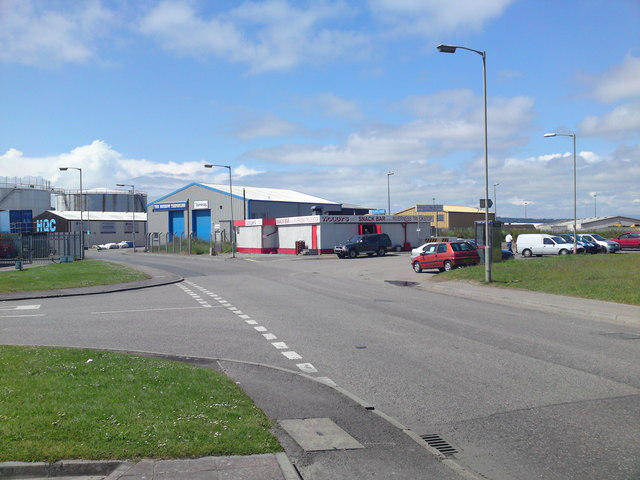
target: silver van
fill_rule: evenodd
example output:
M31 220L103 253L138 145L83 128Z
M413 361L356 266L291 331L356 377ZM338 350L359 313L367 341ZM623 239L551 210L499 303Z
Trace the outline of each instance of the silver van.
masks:
M563 255L573 253L573 243L568 243L563 237L544 234L521 234L517 237L516 244L516 251L525 257L548 255Z

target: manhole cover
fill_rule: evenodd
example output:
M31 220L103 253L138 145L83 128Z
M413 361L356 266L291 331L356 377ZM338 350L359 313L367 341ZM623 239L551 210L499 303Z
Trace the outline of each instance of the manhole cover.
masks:
M419 285L419 282L403 281L385 280L385 283L388 283L395 286L410 287L411 287Z

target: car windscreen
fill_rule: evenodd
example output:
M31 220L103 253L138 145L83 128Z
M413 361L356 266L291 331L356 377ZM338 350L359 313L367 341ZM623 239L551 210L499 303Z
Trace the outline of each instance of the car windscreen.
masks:
M470 244L466 242L462 242L460 243L451 243L451 248L455 251L471 251L476 249Z
M354 235L347 241L350 243L357 243L361 238L361 236L359 235Z
M560 236L552 236L551 238L557 243L568 243L568 241L564 238Z
M605 241L606 239L601 236L597 234L592 234L592 237L597 240L601 241Z

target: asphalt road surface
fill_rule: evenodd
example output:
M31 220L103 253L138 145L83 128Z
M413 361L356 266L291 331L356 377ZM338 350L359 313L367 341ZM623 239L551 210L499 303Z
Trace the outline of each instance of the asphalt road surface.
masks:
M515 307L429 291L434 273L414 274L406 254L341 260L333 256L305 257L264 255L246 258L204 257L192 258L114 251L91 253L96 256L153 266L178 273L187 280L179 284L115 294L9 302L0 313L0 339L1 343L80 346L232 359L262 363L324 377L365 400L420 434L439 434L459 451L454 457L461 464L490 479L640 479L640 323L623 326L577 316L550 313L531 307ZM7 305L33 306L9 313Z

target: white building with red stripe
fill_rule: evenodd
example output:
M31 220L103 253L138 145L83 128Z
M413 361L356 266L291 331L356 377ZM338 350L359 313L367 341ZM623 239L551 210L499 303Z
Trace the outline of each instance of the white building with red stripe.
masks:
M312 215L305 216L265 219L252 219L235 221L237 250L246 253L265 253L298 254L302 248L318 254L333 253L334 246L347 240L354 235L368 233L387 233L391 239L393 248L408 250L421 244L421 238L429 237L430 223L425 216L394 215Z

